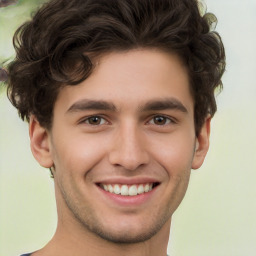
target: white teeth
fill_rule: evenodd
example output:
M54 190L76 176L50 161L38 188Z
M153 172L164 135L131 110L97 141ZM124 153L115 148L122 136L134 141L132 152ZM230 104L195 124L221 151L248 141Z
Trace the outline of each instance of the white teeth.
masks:
M140 194L144 193L144 188L142 184L139 185L137 190L138 194Z
M114 189L113 189L112 185L108 185L108 191L111 193L113 193Z
M149 192L149 184L146 184L144 190L146 191L144 192Z
M122 185L121 188L121 195L127 196L128 194L129 196L129 190L127 185Z
M137 189L136 185L132 185L129 189L129 196L133 196L137 195Z
M120 187L117 185L115 185L114 188L114 193L116 194L120 194Z
M148 183L146 184L132 185L128 186L128 185L115 184L109 185L111 184L101 184L100 186L106 191L119 195L121 194L123 196L135 196L141 194L146 193L152 190L153 188L153 183Z

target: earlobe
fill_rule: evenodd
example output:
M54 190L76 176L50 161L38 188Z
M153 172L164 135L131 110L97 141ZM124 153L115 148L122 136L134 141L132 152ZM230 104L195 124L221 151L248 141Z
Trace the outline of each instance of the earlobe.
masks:
M49 133L45 128L41 126L34 116L31 116L29 126L29 130L30 140L31 150L35 158L41 166L46 167L44 168L49 168L53 166L53 162L50 149L50 140Z
M196 169L200 168L204 161L204 160L209 148L209 144L210 128L211 117L207 117L198 136L197 135L195 146L195 151L193 160L192 165L192 169Z

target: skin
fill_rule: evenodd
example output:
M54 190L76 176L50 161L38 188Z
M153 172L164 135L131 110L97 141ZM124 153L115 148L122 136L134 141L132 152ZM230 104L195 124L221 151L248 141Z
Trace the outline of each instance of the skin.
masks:
M79 85L64 87L60 92L54 107L53 124L50 132L39 125L35 117L30 118L30 135L32 152L39 163L46 168L54 167L54 177L58 215L58 227L52 240L41 250L32 255L63 255L91 256L104 255L164 256L166 254L172 215L184 197L188 185L191 169L198 169L203 162L209 146L210 118L206 119L199 135L195 137L194 118L194 103L189 87L189 81L186 69L177 56L154 49L138 49L125 52L114 52L106 54L99 59L91 76ZM107 184L137 184L156 181L157 185L145 198L131 197L127 201L119 196L118 200L111 194L102 190L98 185L102 183Z

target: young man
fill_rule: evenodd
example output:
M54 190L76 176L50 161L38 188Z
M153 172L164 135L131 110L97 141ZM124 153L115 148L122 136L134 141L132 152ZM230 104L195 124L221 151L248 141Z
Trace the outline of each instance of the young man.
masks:
M94 256L101 255L166 256L172 215L182 201L188 185L191 169L197 169L202 165L209 145L210 121L216 110L214 91L216 87L221 86L221 79L225 66L225 57L223 45L218 34L210 30L209 14L201 17L196 0L52 0L38 11L31 20L22 26L15 35L16 58L9 68L8 94L11 101L17 108L21 117L28 120L32 153L41 166L50 169L54 178L58 216L57 230L50 242L42 249L31 254L35 256L55 256L59 255Z

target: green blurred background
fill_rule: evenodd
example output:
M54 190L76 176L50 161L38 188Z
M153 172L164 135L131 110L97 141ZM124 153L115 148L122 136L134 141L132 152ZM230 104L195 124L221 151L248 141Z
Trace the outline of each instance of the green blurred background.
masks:
M256 250L256 84L255 80L256 70L256 0L207 0L208 11L215 13L219 20L217 31L221 34L226 48L227 60L227 70L223 78L224 90L217 98L218 106L218 111L212 122L211 147L204 165L200 170L192 171L191 181L186 197L173 217L168 253L172 256L256 256ZM0 97L0 256L16 256L26 252L31 252L44 246L54 233L56 225L56 215L53 182L49 177L49 172L39 166L33 158L30 150L27 124L22 122L17 116L17 112L8 101L5 91L1 88ZM27 0L20 0L17 4L0 9L0 63L13 57L12 36L16 28L29 18L31 14L43 1Z

